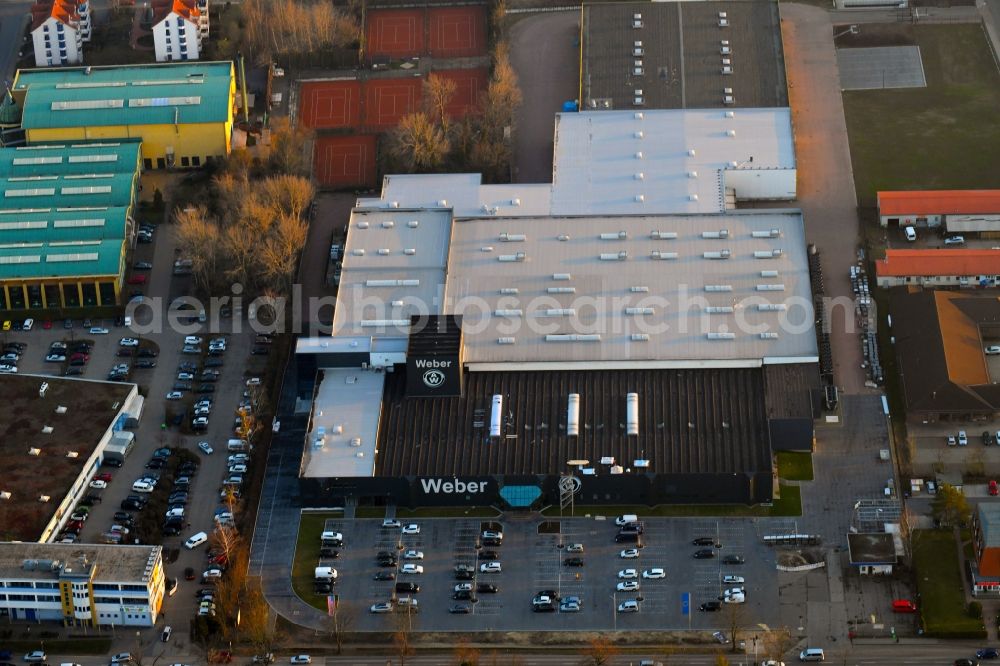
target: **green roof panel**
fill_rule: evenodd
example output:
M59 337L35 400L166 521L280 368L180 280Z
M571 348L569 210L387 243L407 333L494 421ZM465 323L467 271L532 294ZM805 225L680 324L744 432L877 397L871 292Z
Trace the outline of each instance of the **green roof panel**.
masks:
M19 70L13 86L15 93L26 91L22 120L23 129L100 126L178 124L226 122L230 115L230 91L234 77L233 64L226 62L194 62L147 65Z
M28 243L13 245L0 245L0 280L15 279L37 279L85 276L116 276L119 271L124 239L68 243Z
M125 207L85 207L81 208L58 210L50 209L0 210L0 246L16 243L51 242L95 241L121 239L125 237L129 208Z
M96 143L81 143L25 146L0 150L0 178L47 175L76 175L96 173L125 173L134 174L140 163L141 141L131 141Z

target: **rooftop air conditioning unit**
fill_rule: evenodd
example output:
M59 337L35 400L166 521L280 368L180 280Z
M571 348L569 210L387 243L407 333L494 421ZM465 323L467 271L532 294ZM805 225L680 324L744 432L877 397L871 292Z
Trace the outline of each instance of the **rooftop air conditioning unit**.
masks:
M724 95L723 102L723 103L727 105L731 105L735 104L734 96L730 95Z
M636 96L633 100L633 105L636 106L643 106L644 104L644 98L640 96Z
M644 69L641 67L634 67L633 70L633 76L643 76L644 74Z
M718 22L718 26L721 27L728 27L729 25L728 19L724 18L720 18Z
M724 75L730 75L734 72L731 66L723 66L720 72Z
M643 56L644 54L644 49L640 47L638 47L633 49L633 56Z

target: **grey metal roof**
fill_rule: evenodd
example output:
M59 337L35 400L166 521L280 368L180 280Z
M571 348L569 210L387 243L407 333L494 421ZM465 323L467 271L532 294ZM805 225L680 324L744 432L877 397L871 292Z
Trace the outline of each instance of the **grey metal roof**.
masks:
M983 545L986 547L1000 547L1000 505L989 502L980 502L977 507L978 514L983 536Z
M137 545L49 544L22 542L0 542L0 580L36 580L53 581L58 580L62 566L83 571L83 557L89 565L96 567L93 582L121 582L137 584L148 583L153 565L161 560L161 546ZM31 561L30 568L25 568L25 561Z
M780 107L788 105L777 1L771 0L744 2L673 2L588 4L585 9L583 39L582 109L636 109L750 107ZM723 102L726 94L733 96L730 103Z

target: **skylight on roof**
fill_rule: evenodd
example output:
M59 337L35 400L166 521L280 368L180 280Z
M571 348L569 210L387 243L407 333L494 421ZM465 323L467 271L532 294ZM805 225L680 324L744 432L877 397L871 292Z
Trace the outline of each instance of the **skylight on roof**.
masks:
M106 194L112 192L112 187L108 185L106 186L95 186L73 187L63 187L61 190L61 194L65 195L80 194Z
M14 166L41 165L52 164L62 164L62 156L55 156L53 157L27 157L15 158L11 161Z
M124 108L124 99L105 99L103 100L81 100L53 101L51 104L51 111L74 110L93 110L115 108Z
M201 96L187 96L185 97L168 97L146 98L135 98L128 101L129 108L140 107L155 107L176 106L199 105L201 102Z
M41 220L43 221L27 221L5 222L0 222L0 231L10 231L36 229L43 229L47 228L47 221Z
M114 162L118 160L118 154L92 154L90 155L71 155L67 158L69 163L81 163L104 162Z
M8 198L17 197L48 196L55 195L55 188L35 188L33 189L9 189L5 191L4 196Z
M14 256L0 256L0 264L17 264L40 263L41 259L40 255L16 255Z
M7 182L18 182L33 181L54 180L58 180L59 176L22 176L18 177L9 177Z
M115 174L111 173L93 173L91 174L73 174L64 176L64 179L81 179L104 178L113 178Z
M105 226L106 220L101 218L86 218L84 219L55 220L53 224L54 228L70 228L93 227Z
M84 253L49 254L46 258L47 262L51 263L83 261L97 261L99 258L99 253L95 252L88 252Z
M100 81L98 82L64 82L55 84L55 89L75 89L99 88L112 87L123 87L127 85L125 82L117 81Z

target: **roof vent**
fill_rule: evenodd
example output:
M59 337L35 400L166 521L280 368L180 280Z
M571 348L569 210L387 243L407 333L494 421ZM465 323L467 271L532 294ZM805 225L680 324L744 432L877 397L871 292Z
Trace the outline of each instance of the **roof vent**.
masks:
M505 295L516 295L520 292L518 288L513 288L507 287L509 288L502 288L499 290L500 294Z
M633 293L649 293L649 286L631 286L629 291Z
M728 94L723 96L723 103L727 105L731 105L735 104L735 99L733 95Z
M732 292L733 288L732 285L720 284L710 284L705 286L705 292Z
M689 198L690 201L697 201L698 199L698 195L696 194L690 194L688 198Z
M736 135L736 131L732 129L726 131L726 135L730 137L735 137Z
M369 222L367 221L362 220L357 223L357 228L362 229L368 229L369 227Z
M628 255L627 251L623 251L616 253L601 253L599 257L601 261L624 261L627 259Z
M634 200L638 203L642 203L644 200L644 195L640 194L639 195L635 195Z
M417 228L419 225L419 220L409 220L406 225L410 228Z
M395 225L393 220L384 220L381 224L382 228L391 229L389 228L394 228Z
M687 151L687 155L690 157L694 157L696 156L696 152L695 149L690 149Z
M58 414L65 414L67 411L67 407L62 405L60 405L56 407L55 412Z
M629 315L651 315L655 313L652 307L625 307L625 313Z
M525 259L525 252L517 252L519 253L508 255L499 255L498 260L502 262L523 262Z
M437 202L439 207L446 207L448 206L448 202L446 199L442 199Z
M627 231L623 230L618 232L606 232L600 234L600 240L623 240L627 239Z
M495 247L491 246L484 246L482 247L481 248L481 252L488 253L493 251Z
M760 270L760 276L766 278L773 278L779 276L779 271L775 270Z
M516 207L521 205L521 200L518 198L514 198L510 200L510 205Z
M635 333L630 336L631 341L639 342L640 341L647 341L651 338L648 334L642 333Z
M677 232L666 232L657 230L653 230L650 235L652 239L657 240L669 240L677 238Z
M547 287L546 292L552 294L569 294L576 293L576 287Z
M644 114L641 112L635 112L634 115L634 119L638 120L642 120L644 118Z
M47 391L50 385L46 382L42 382L39 389L39 396L40 398L44 398Z
M752 232L752 238L776 238L781 236L781 232L780 229L771 229L769 230L761 230Z
M728 65L724 65L721 70L722 75L730 75L734 72L733 71L732 67Z
M73 459L75 459L79 457L79 453L75 451L70 451L66 453L66 458Z
M382 256L387 256L391 253L389 248L379 248L378 250L378 254Z
M494 311L494 316L499 317L520 317L523 315L523 311L520 309L498 309Z
M754 257L760 259L776 258L782 255L782 249L776 249L772 250L754 251Z
M8 491L0 491L0 499L7 500L11 499L12 495L12 493Z
M701 235L703 239L725 239L729 237L729 229L721 229L717 231L704 231Z
M651 254L651 259L666 260L675 260L679 256L677 252L663 252L658 250L654 250Z
M720 260L729 259L731 255L730 250L722 250L718 251L708 251L703 253L703 258L708 259L716 260Z
M552 275L552 279L556 281L566 281L571 280L571 274L567 273L556 273Z
M640 151L639 151L635 153L634 157L639 160L643 159L643 153Z
M31 447L28 451L28 455L35 456L39 456L41 452L41 449L33 447Z
M504 242L522 242L526 240L526 234L511 234L504 232L500 234L500 240Z
M639 57L644 55L644 49L640 47L635 47L632 52L634 57Z
M696 171L690 171L686 173L688 177L693 179L698 177L698 172Z
M756 285L756 291L785 291L785 284L774 284L760 284Z
M735 334L730 332L710 332L705 336L711 340L730 340L735 339Z
M787 310L787 305L783 303L764 303L758 304L757 311L783 311Z
M707 306L704 311L709 314L728 314L734 312L734 306Z
M721 27L728 27L729 23L727 18L720 18L718 22L718 26Z
M498 340L498 344L505 345L511 345L515 344L516 340L514 337L499 337Z
M45 427L44 425L41 432L44 434L51 434L54 430L52 426L50 426L46 425Z
M412 256L416 254L416 249L414 248L405 248L404 250L404 254L410 256Z
M636 96L633 100L633 105L636 106L640 106L644 105L644 98L640 96ZM637 73L641 75L641 72Z
M546 341L555 342L598 342L602 339L600 334L548 334L544 337Z
M42 503L46 503L50 501L51 497L48 495L40 495L38 499L38 501Z
M763 332L759 334L761 339L777 339L779 336L777 332Z
M394 307L403 307L404 305L404 301L400 300L392 300L391 302L391 306Z
M644 134L641 130L639 131L634 132L633 136L637 139L642 139L644 136Z
M725 111L724 113L724 117L727 118L734 118L735 116L735 112L733 111ZM725 63L723 64L727 64L729 63Z
M570 240L570 236L566 234L562 234L557 237L559 241L568 241Z

